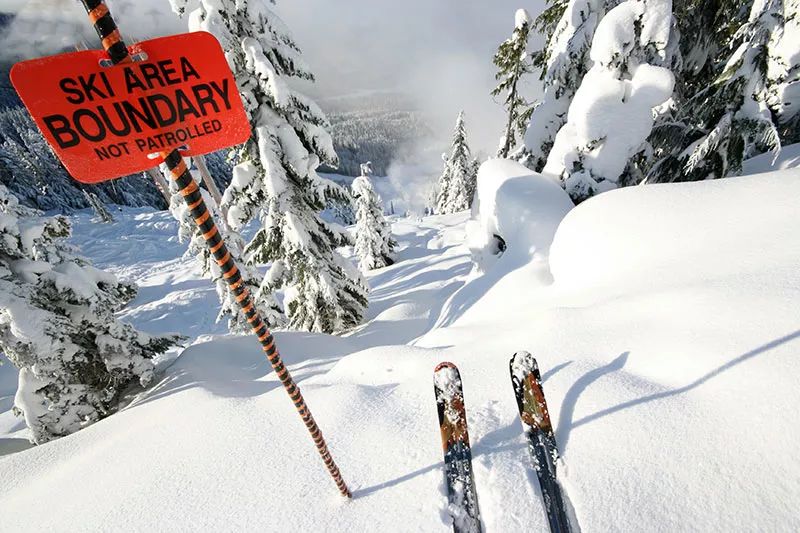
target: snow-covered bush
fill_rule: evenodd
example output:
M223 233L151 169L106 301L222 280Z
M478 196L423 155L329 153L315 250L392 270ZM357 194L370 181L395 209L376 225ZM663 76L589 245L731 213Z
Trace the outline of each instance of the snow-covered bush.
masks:
M384 210L381 198L375 191L370 179L371 167L362 164L362 175L355 179L352 184L352 192L354 200L356 216L355 239L355 252L359 260L359 266L363 272L387 266L393 264L393 257L394 249L397 244L392 237L391 226L385 219L383 214Z
M515 28L511 38L501 44L494 58L494 63L498 70L495 78L500 82L491 94L496 97L504 94L504 104L508 117L498 151L498 157L506 158L517 143L517 134L524 135L532 110L529 103L521 96L520 80L526 75L532 72L533 67L528 49L529 40L533 22L527 11L519 8L515 16Z
M153 357L177 343L178 337L151 337L116 319L114 313L136 296L136 287L119 281L112 275L94 268L85 261L72 255L64 241L70 234L70 225L63 217L43 218L36 212L21 206L5 186L0 185L0 346L3 352L20 371L18 392L15 399L15 410L24 416L34 442L41 443L72 433L114 412L127 388L134 385L146 386L152 381L154 373Z
M200 0L190 15L190 29L207 31L215 35L225 51L250 120L253 137L236 152L238 163L231 183L224 193L223 204L228 210L228 223L233 231L256 219L260 227L244 251L244 259L252 264L272 263L260 287L266 293L285 288L285 309L290 327L323 332L341 331L360 323L367 303L367 286L357 269L342 258L335 248L351 242L347 232L322 220L320 214L330 198L348 195L339 185L318 175L316 170L322 162L335 167L337 159L324 115L316 103L293 88L291 81L314 80L289 32L266 0ZM187 6L187 0L171 0L174 9L182 14Z
M438 183L437 214L444 214L456 213L470 208L475 191L476 173L476 165L471 156L471 152L467 142L467 135L463 110L458 116L454 132L451 151L449 156L443 155L444 169Z
M202 273L214 283L221 305L217 320L228 319L229 330L234 333L249 333L251 328L227 283L220 267L214 258L183 197L178 190L174 180L169 180L171 199L169 209L173 216L179 223L179 238L181 242L188 241L189 245L185 257L195 256ZM236 261L241 275L263 320L271 327L283 324L283 314L271 292L260 290L260 274L256 268L241 261L242 240L238 233L229 230L211 195L206 189L200 188L201 193L232 256ZM192 176L200 185L201 177L197 171L192 171ZM162 164L160 169L166 176L170 176L166 166ZM191 160L186 162L191 166Z
M478 175L477 190L471 218L466 225L467 245L479 270L486 271L501 257L516 263L526 263L536 256L546 254L560 221L574 206L558 181L546 176L536 173L513 161L498 159L488 161L481 166Z
M646 142L654 123L654 109L670 98L674 84L673 72L659 65L667 63L672 21L670 0L629 0L618 5L605 16L596 29L590 53L593 66L586 74L571 104L567 122L558 133L543 172L563 180L566 189L574 201L579 202L599 192L640 181L642 177L634 175L639 171L631 163L633 157L646 149Z

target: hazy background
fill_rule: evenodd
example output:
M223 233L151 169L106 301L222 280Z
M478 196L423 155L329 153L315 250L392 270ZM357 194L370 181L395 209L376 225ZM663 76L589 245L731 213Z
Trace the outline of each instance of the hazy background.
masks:
M447 135L460 108L465 110L474 145L488 152L494 151L502 124L502 110L487 94L494 85L492 56L499 43L512 33L516 8L525 7L535 16L542 8L542 0L278 0L276 9L292 31L317 77L316 87L306 90L322 100L363 91L388 91L406 93L426 115L435 131ZM0 12L18 12L19 16L12 29L13 38L6 42L0 53L22 57L54 52L79 40L95 45L78 0L0 0ZM186 23L172 14L167 0L108 0L125 34L130 37L140 39L186 30ZM531 83L527 89L533 96L538 88Z
M318 90L321 94L332 95L360 90L394 90L410 94L430 119L436 131L450 132L459 109L465 109L473 143L488 151L495 151L503 121L503 112L488 93L495 85L492 58L499 44L512 34L515 10L523 6L535 16L542 8L542 0L406 0L399 2L383 0L295 0L279 2L278 10L295 34L318 78ZM536 94L536 84L529 84L528 93Z
M397 135L396 151L383 166L383 175L408 192L404 203L415 210L421 210L441 169L441 154L448 146L457 114L462 109L466 112L468 135L474 154L483 157L494 155L504 123L504 109L488 94L495 85L493 56L499 44L513 33L516 9L524 7L535 17L543 7L543 0L278 0L274 9L286 22L317 78L316 85L303 84L301 90L312 95L332 118L335 138L341 137L341 124L354 116L357 131L368 126L375 132L375 121L383 126L384 134L391 139L393 130ZM99 46L78 0L0 0L0 12L17 14L0 41L0 58L4 63L74 49L76 43L95 48ZM168 0L107 0L127 40L141 40L187 30L187 23L172 13ZM523 89L530 99L539 94L539 80L534 74ZM388 119L392 112L405 113L396 123ZM531 40L534 47L541 43L538 35ZM414 128L404 127L410 121Z

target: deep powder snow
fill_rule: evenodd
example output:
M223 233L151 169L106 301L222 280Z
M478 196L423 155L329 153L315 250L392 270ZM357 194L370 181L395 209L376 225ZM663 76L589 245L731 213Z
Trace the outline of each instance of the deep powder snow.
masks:
M194 342L165 372L160 382L121 412L78 433L33 449L26 446L24 424L9 413L17 380L11 365L0 366L0 530L211 530L448 531L441 451L432 380L434 366L447 359L458 365L463 382L479 501L486 532L546 531L546 519L522 431L507 370L513 353L527 349L538 359L564 465L558 470L584 531L787 531L799 529L800 469L796 461L800 328L800 208L800 170L707 183L648 186L604 193L574 209L552 207L558 191L518 167L500 162L481 171L497 186L486 186L471 228L504 232L509 249L500 257L489 256L475 272L464 239L467 214L420 219L392 218L394 233L400 243L398 263L370 274L372 291L367 323L344 337L278 331L276 340L355 495L349 503L338 496L306 431L253 338L223 335L225 326L212 323L217 312L216 294L175 240L176 226L168 214L126 209L109 225L92 224L88 212L76 216L75 243L102 268L141 284L140 295L123 317L151 333L179 330Z

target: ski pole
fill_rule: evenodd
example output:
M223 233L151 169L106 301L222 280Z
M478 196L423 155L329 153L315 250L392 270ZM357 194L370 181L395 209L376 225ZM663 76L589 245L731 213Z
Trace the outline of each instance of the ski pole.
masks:
M351 494L337 466L331 456L326 443L296 383L283 363L272 334L258 312L236 264L225 243L204 201L199 188L190 173L186 164L177 149L160 153L188 208L215 260L222 270L224 278L254 333L258 338L265 354L305 424L330 474L342 495L350 498ZM106 52L114 65L133 61L127 47L122 39L117 25L103 0L81 0Z

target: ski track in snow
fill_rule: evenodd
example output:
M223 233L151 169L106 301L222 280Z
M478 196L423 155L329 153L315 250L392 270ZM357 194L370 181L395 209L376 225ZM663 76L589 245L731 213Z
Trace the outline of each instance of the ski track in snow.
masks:
M278 331L275 336L283 357L303 392L355 497L349 502L339 497L306 431L253 338L226 336L224 324L215 324L218 302L213 286L201 278L175 237L176 225L168 214L125 208L110 225L92 224L88 213L76 215L74 243L100 267L140 283L140 294L122 317L152 333L178 331L191 337L192 344L153 387L120 413L67 438L28 450L23 423L10 414L16 382L11 365L0 366L0 530L101 531L208 530L447 531L441 453L432 378L435 365L450 360L461 369L482 519L487 532L547 531L546 518L525 444L508 373L508 361L515 351L528 350L537 357L564 465L558 471L584 531L791 531L800 528L794 503L800 499L800 469L792 459L800 434L795 416L800 404L795 384L800 346L800 278L797 273L799 216L780 215L788 225L771 235L783 243L780 253L754 245L760 226L744 234L748 268L738 274L612 284L610 270L600 287L582 287L579 269L563 270L578 287L555 286L540 264L524 266L511 252L483 277L474 273L464 241L465 214L417 219L391 218L400 247L398 263L369 275L372 292L366 323L344 337ZM795 200L800 192L798 174L785 175L788 185L741 180L745 217L728 222L733 233L777 211L772 204L756 205L777 191ZM662 251L671 260L700 261L736 250L733 244L714 251L712 228ZM591 205L598 209L597 220L623 207L627 191L591 201L568 215L571 230L584 233ZM655 188L664 198L650 205L656 214L658 206L680 204L684 186ZM562 267L579 253L563 245L558 251ZM634 243L638 234L635 225L625 227ZM601 227L594 239L610 238Z

